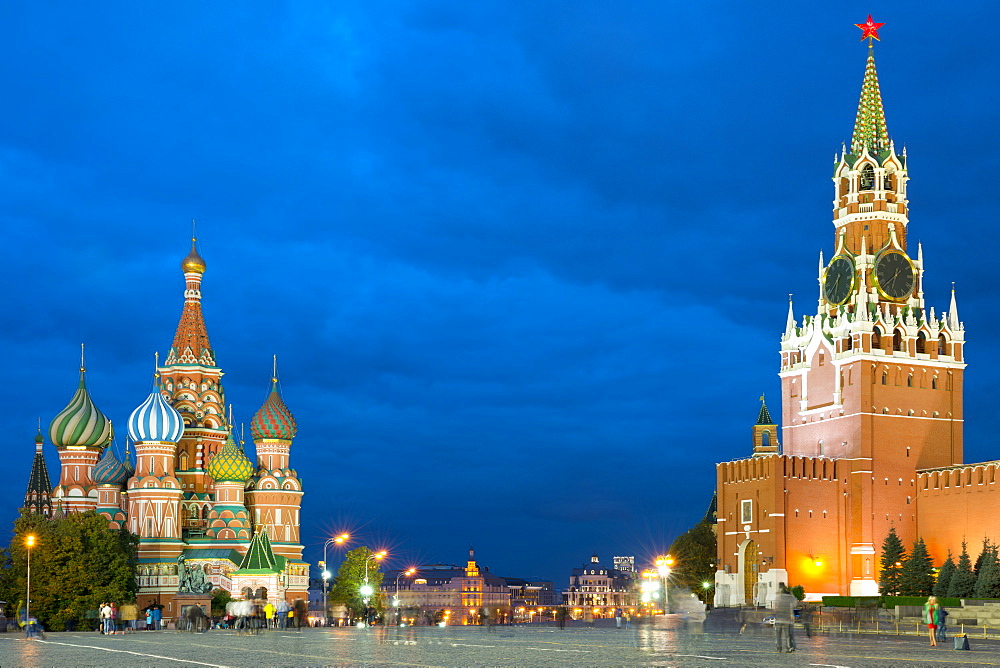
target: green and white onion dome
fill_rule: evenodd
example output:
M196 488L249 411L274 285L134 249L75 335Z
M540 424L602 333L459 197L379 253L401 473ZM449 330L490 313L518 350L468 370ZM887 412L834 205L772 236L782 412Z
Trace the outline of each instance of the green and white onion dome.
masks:
M295 437L297 430L295 419L283 401L277 389L277 384L274 382L270 395L262 406L255 414L251 422L251 434L255 440L266 439L274 439L291 440Z
M238 482L245 483L253 473L253 466L242 450L235 444L231 431L224 446L215 456L210 459L207 465L207 470L212 479L218 482Z
M81 371L79 386L68 405L52 420L49 429L49 438L56 447L105 447L112 438L112 426L110 421L94 404L86 388L84 372Z
M131 471L120 461L114 455L112 447L108 447L105 451L101 459L92 469L91 478L95 484L115 484L120 485L131 476Z
M157 387L142 404L133 411L128 421L128 429L130 437L135 441L177 443L183 434L184 426L183 420L179 412L170 405Z

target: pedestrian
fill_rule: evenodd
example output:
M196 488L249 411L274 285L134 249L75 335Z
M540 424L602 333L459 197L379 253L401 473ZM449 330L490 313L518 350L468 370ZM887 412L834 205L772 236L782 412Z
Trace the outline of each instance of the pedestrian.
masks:
M304 599L296 599L293 605L297 631L301 631L303 624L307 625L305 620L308 610L307 606L303 600Z
M110 618L111 610L110 606L106 601L100 605L99 614L101 634L106 635L110 633Z
M938 612L936 636L937 640L946 641L947 637L946 630L946 618L949 614L943 606L939 605Z
M270 629L275 627L275 618L276 608L269 600L264 607L264 612L266 620L266 628Z
M798 601L795 596L791 594L785 583L779 583L779 592L774 602L776 643L778 652L795 652L795 646L793 630L794 620L794 609Z
M621 608L617 607L614 612L616 623L616 628L621 629L622 627L622 619L623 613Z
M923 618L928 627L929 638L931 647L936 647L937 643L936 634L938 618L940 608L936 596L930 596L924 606Z
M162 607L155 603L152 607L152 622L153 630L160 630L160 628L162 617Z
M111 609L110 617L111 621L111 634L119 634L119 611L115 603L111 601L110 605Z
M287 629L290 606L287 600L283 598L281 599L276 607L276 614L279 626L282 629Z
M811 638L811 629L812 617L814 613L814 610L812 606L807 604L802 607L800 614L800 620L803 624L803 628L807 638Z
M134 632L135 630L136 620L138 616L138 609L136 603L128 603L121 606L120 613L120 617L123 627L123 633Z
M629 629L630 627L630 620L631 616L630 612L626 611L624 614L624 617L625 629Z

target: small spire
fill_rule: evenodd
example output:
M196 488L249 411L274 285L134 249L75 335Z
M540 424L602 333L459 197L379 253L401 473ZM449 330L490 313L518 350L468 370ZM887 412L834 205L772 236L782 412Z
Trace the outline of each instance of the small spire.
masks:
M956 296L955 287L955 283L952 281L951 300L948 315L948 321L949 327L953 330L959 329L959 321Z
M865 72L852 139L851 154L861 155L866 149L874 156L889 147L889 140L875 63L873 48L869 48Z
M84 373L86 369L85 364L85 344L81 342L81 358L80 369L81 373Z
M759 425L771 425L775 424L772 419L766 406L764 393L763 392L759 398L761 405L756 424Z
M277 369L277 358L276 353L273 357L272 380L272 382L276 384L278 380Z
M788 312L786 322L785 338L787 338L792 336L795 332L796 325L793 310L793 294L789 292L788 299Z

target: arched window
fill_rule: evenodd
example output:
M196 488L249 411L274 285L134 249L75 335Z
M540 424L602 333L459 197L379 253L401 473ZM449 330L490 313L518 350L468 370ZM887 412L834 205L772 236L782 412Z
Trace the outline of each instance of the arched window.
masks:
M770 431L764 431L761 435L761 446L766 448L770 446Z
M872 339L872 349L882 348L881 333L880 329L876 327L873 332Z
M907 387L913 387L913 374L909 374L907 380ZM912 410L911 413L912 415Z
M947 354L947 341L945 335L941 334L938 339L938 355L942 356Z
M916 344L916 351L918 354L922 354L926 352L926 334L922 331L918 333Z
M861 169L860 190L872 190L874 187L875 178L873 166L871 164L867 164Z
M887 371L883 371L882 373L881 380L881 384L883 385L887 385L888 376Z
M937 385L938 385L937 381L937 377L936 376L932 378L931 385L931 389L937 390Z
M847 336L844 341L844 350L849 350L853 349L853 336Z
M893 351L902 351L902 344L903 340L901 330L895 330L893 336Z

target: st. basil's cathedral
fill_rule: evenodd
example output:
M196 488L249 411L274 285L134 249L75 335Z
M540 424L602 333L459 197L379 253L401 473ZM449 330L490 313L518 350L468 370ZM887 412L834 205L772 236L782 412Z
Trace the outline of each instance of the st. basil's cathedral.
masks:
M175 599L224 588L237 598L252 593L272 600L307 599L308 571L299 534L302 486L295 470L290 467L290 452L297 426L279 391L276 369L269 396L252 418L250 429L257 459L252 463L234 436L232 416L226 416L222 373L210 343L201 308L201 285L206 266L193 241L191 251L181 264L185 280L184 305L173 343L163 365L157 367L151 394L131 414L126 423L136 462L127 447L122 461L114 454L112 422L97 408L86 387L82 357L79 386L68 405L52 420L47 433L60 458L59 483L51 488L42 451L44 440L40 429L36 441L36 454L23 507L48 515L95 510L114 528L126 527L139 536L139 605L163 604L168 615L180 612L182 602Z

